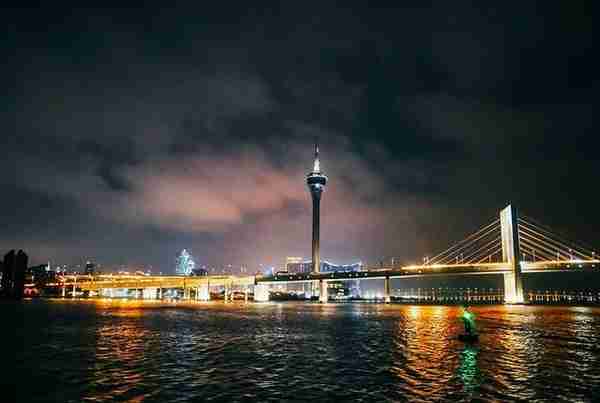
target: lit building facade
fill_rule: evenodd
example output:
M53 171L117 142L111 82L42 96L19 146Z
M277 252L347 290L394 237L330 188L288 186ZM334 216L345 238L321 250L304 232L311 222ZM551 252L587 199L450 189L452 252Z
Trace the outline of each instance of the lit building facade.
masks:
M362 270L362 262L358 262L349 264L338 264L323 260L320 264L319 272L327 273L332 272L354 272ZM286 271L291 274L309 273L313 271L313 265L311 260L304 260L300 258L286 258Z
M303 263L304 259L301 257L286 257L285 267L284 270L289 272L291 268L292 269L296 269L297 270L299 264Z
M185 249L183 249L179 256L176 259L176 266L175 271L177 275L183 275L187 276L191 275L195 268L195 262L191 254Z
M360 280L349 280L345 281L332 281L328 282L329 294L333 299L356 298L360 297ZM362 270L362 262L358 262L349 264L338 264L323 260L320 263L320 268L319 272L325 273L338 272L354 272ZM286 258L286 271L290 274L297 274L313 272L313 265L311 260L304 260L300 258Z
M85 265L85 272L83 272L87 275L92 275L96 273L97 266L94 262L90 261L87 261Z

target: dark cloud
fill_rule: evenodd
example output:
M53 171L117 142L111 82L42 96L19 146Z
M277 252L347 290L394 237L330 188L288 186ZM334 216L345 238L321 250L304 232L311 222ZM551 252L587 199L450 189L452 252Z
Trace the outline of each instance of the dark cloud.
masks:
M303 178L310 165L315 137L322 144L322 165L331 179L323 200L323 256L340 262L358 259L372 262L391 257L415 262L487 221L509 200L546 222L597 244L595 196L597 142L593 122L596 56L591 45L591 23L584 4L557 9L551 7L490 8L439 4L434 7L407 7L403 9L286 6L246 9L224 7L187 9L148 5L144 9L98 10L69 9L7 10L6 64L2 67L8 90L3 98L0 179L4 192L0 205L7 213L0 231L0 247L26 247L36 261L78 262L90 257L108 264L145 264L170 272L173 255L180 249L190 248L202 264L281 264L286 255L309 255L310 205Z

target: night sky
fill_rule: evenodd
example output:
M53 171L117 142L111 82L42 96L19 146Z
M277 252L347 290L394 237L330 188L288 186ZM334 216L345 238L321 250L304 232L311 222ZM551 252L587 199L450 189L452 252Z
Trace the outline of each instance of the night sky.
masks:
M30 254L30 262L80 263L90 258L106 266L141 265L171 273L176 255L183 247L191 251L199 264L218 265L282 265L286 256L310 256L310 199L304 176L311 169L314 138L321 144L321 167L331 180L322 198L322 258L338 262L390 260L419 263L423 256L441 250L493 219L508 202L566 236L600 246L598 203L598 126L592 120L599 89L598 49L592 47L592 1L502 3L498 8L485 8L461 2L416 2L402 9L379 9L326 3L286 2L274 7L246 8L227 2L194 2L193 8L170 8L164 0L135 9L87 9L62 7L51 1L45 9L5 9L1 11L3 60L0 153L0 249L23 248Z

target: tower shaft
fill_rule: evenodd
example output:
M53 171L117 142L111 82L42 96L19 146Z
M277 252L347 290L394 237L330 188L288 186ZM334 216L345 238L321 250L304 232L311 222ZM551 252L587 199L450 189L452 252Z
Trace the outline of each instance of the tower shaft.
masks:
M312 199L312 210L313 215L312 226L312 271L316 273L320 271L320 204L321 196L328 179L327 176L322 173L320 167L318 146L315 146L315 157L312 171L307 174L307 183Z
M320 193L315 192L311 192L312 194L313 209L312 232L312 254L313 272L320 272Z

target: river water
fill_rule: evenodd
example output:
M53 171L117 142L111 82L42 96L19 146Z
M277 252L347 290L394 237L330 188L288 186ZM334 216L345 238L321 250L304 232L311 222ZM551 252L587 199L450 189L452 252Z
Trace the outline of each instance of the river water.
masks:
M0 402L32 402L128 401L137 402L237 401L548 401L600 401L600 309L575 307L497 306L474 307L481 338L478 344L464 344L455 338L461 330L457 307L404 305L287 303L246 304L240 303L171 303L116 301L29 300L18 303L0 303L1 326L0 343L3 352Z

